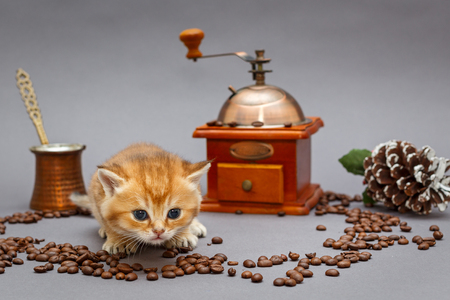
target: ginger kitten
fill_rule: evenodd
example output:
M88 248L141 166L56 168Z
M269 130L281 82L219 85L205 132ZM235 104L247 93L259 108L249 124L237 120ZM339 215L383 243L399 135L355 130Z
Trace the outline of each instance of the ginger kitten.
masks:
M152 144L138 143L129 146L98 167L91 181L87 195L72 195L72 199L77 205L90 208L100 224L99 235L107 239L102 248L110 253L125 252L130 253L134 252L142 244L163 245L168 248L186 246L196 247L198 240L198 236L206 236L206 229L196 218L199 212L201 200L200 179L208 170L211 162L205 161L193 164Z

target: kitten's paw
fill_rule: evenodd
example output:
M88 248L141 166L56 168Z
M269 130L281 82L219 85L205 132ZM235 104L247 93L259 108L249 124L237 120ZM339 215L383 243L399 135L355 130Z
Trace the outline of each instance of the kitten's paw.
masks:
M99 236L102 238L106 238L107 234L106 236L106 232L105 230L102 226L98 231Z
M118 244L107 240L103 245L102 249L106 251L110 254L115 254L121 252L126 252L126 249L124 245L122 244Z
M189 228L191 233L199 237L205 237L207 233L207 231L206 227L197 220L197 218L195 218L192 222Z
M190 246L193 248L195 248L198 242L198 237L192 234L193 233L188 233L181 236L174 238L173 238L165 243L165 247L168 248L173 248L186 247Z

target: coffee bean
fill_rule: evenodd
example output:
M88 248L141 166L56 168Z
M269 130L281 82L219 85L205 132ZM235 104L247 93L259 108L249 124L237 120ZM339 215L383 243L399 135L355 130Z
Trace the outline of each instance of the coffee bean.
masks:
M313 276L313 272L309 270L301 270L300 272L303 276L304 278L308 278Z
M125 280L128 281L134 281L138 279L138 277L136 273L129 273L125 275Z
M431 231L439 231L440 230L439 226L435 225L431 225L429 229Z
M287 279L284 281L284 285L290 287L292 287L296 286L297 283L296 282L294 279Z
M12 267L12 262L7 260L4 260L3 262L5 267Z
M257 267L272 267L273 263L271 260L265 259L266 260L262 260L258 261L257 265L259 266Z
M142 264L138 263L135 263L131 265L131 268L135 271L139 271L143 270L143 268Z
M299 259L300 255L297 253L289 252L288 257L289 255L289 257L292 261L296 261Z
M60 273L66 273L68 269L68 267L64 266L62 266L58 268L57 272Z
M316 258L316 253L315 252L313 253L305 254L306 257L310 259L314 258L315 256Z
M211 265L210 267L210 271L215 274L218 274L223 273L224 269L225 268L221 265Z
M282 257L277 255L273 255L270 259L272 261L273 265L278 265L283 263L283 259Z
M337 264L338 262L338 260L334 258L330 258L332 259L328 259L326 262L326 265L331 266L333 266Z
M213 245L214 244L221 244L223 243L223 239L220 237L213 237L211 241Z
M337 263L337 267L340 268L349 268L351 265L351 261L347 259L345 259Z
M312 259L311 257L311 265L315 265L316 266L321 265L322 261L321 259L317 257L313 257Z
M102 273L101 276L102 279L110 279L114 276L113 275L111 272L107 271L106 271Z
M164 251L162 255L164 258L174 258L176 255L174 252L170 251Z
M116 280L124 280L126 275L124 273L120 272L115 275Z
M240 215L244 213L240 210L236 210L235 213L236 214Z
M48 261L49 257L47 254L40 254L36 256L35 259L35 260L40 262L44 262Z
M191 265L192 266L190 266L185 269L184 270L185 274L188 275L195 273L196 269L195 267Z
M280 217L282 217L286 215L286 212L284 211L280 211L276 214Z
M14 258L12 261L12 263L17 265L21 265L25 262L21 259L19 258Z
M259 273L256 273L251 276L251 281L255 283L258 283L262 281L263 280L263 276Z
M290 279L294 279L295 280L297 284L302 282L304 279L302 274L298 272L292 272L290 275Z
M437 240L441 240L443 237L443 233L439 231L434 231L433 233L433 237Z
M6 270L2 267L0 267L0 274L3 274L5 271Z
M155 272L149 272L146 277L146 279L150 281L154 281L158 280L159 277L157 273Z
M210 267L206 266L202 266L196 271L200 274L209 274L211 271Z
M79 272L79 268L75 266L72 266L67 269L67 273L72 274L78 273Z
M399 239L397 243L401 245L405 245L409 243L409 242L406 238L403 238Z
M422 242L422 243L418 245L418 249L421 250L428 250L430 246L428 243L424 242Z
M386 225L381 227L382 231L387 232L391 232L392 230L393 229L389 226Z
M244 271L241 275L241 277L246 279L251 278L253 274L251 273L253 272L248 271Z
M34 266L34 271L37 273L43 273L47 272L47 268L44 266L36 266L35 268Z
M51 263L46 263L45 266L47 269L47 271L50 271L54 269L54 265Z
M323 263L326 263L326 261L332 258L332 257L328 255L325 255L320 258Z
M411 227L409 226L400 226L400 230L404 232L410 232L411 231Z
M255 261L254 263L252 260L248 259L243 262L243 266L247 268L252 268L256 267Z
M229 260L228 265L233 266L240 264L236 261L230 261Z
M330 276L335 277L339 276L339 271L335 269L328 269L325 273L326 276Z
M105 272L104 269L100 268L96 268L98 269L95 269L92 275L95 277L99 277L100 276Z
M232 268L229 268L228 271L228 275L231 276L235 276L236 274L236 269Z
M378 244L374 244L372 248L374 250L382 250L382 246L381 245L377 243Z
M88 266L83 266L81 269L82 273L85 275L92 275L94 271L94 269L92 267Z
M316 230L321 231L325 231L326 229L327 228L323 225L318 225L316 228Z
M283 278L277 278L273 281L273 285L276 286L284 286L285 284L285 279Z
M156 272L157 272L158 268L154 267L150 267L152 268L145 268L144 271L145 273Z

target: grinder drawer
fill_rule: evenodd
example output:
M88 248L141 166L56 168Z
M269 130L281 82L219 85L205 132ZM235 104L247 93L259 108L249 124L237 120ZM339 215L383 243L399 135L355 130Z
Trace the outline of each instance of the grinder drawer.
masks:
M283 193L283 165L255 164L217 163L218 190L218 200L270 203L278 204L283 203L284 196Z

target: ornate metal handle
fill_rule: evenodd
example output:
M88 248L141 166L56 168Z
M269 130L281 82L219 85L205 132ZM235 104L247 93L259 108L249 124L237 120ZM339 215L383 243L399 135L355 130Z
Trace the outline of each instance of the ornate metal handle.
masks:
M31 80L29 78L29 74L24 71L23 69L19 68L16 75L17 85L20 91L21 97L27 109L29 115L35 126L41 142L41 144L47 144L49 143L43 126L41 114Z

